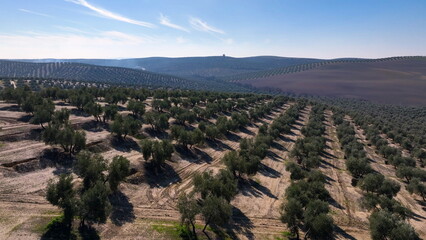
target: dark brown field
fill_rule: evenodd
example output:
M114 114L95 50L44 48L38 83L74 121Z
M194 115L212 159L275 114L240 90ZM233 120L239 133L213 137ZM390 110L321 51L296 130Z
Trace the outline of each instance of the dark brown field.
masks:
M333 63L309 70L295 73L285 74L262 78L241 80L240 83L250 84L256 87L262 87L277 88L286 92L293 92L299 94L307 94L338 97L347 97L361 99L371 100L382 103L386 103L410 105L426 105L426 61L423 57L422 59L408 59L378 62L346 63Z

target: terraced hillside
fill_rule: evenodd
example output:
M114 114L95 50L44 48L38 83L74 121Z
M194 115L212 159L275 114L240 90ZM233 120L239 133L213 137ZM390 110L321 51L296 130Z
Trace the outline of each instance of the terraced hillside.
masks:
M253 91L249 88L240 86L239 85L218 80L219 81L204 81L195 79L191 80L186 79L169 75L165 75L136 69L116 67L108 67L77 63L66 63L62 62L48 63L37 63L10 61L4 60L0 62L0 77L9 78L13 77L20 78L43 78L90 82L96 82L152 87L176 88L187 89L219 91L245 91L243 92Z
M249 84L256 87L264 87L274 89L280 89L285 92L314 95L363 99L384 103L416 105L422 105L426 104L426 98L423 97L426 90L426 57L396 57L394 58L367 60L353 60L325 61L316 63L300 65L259 72L233 76L225 79L234 82Z

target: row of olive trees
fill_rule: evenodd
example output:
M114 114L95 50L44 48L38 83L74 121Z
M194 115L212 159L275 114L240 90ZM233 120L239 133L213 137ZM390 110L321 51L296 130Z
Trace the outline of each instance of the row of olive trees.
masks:
M324 136L325 128L323 123L324 119L324 107L320 105L314 105L311 111L309 123L300 130L305 137L297 140L293 150L289 153L296 161L287 163L286 170L290 172L290 177L292 181L285 194L285 200L283 203L281 211L281 221L286 223L292 234L299 240L299 228L305 232L305 238L318 239L327 239L332 237L334 225L333 221L329 214L330 209L328 203L330 196L329 192L325 189L326 177L318 169L321 155L325 146L325 141Z
M394 199L400 190L400 185L395 181L386 178L381 174L373 171L369 164L364 147L356 138L354 128L348 121L344 120L344 113L338 113L333 116L335 124L339 124L337 128L337 132L339 140L345 153L346 165L353 178L352 185L358 185L364 193L361 203L366 209L373 211L369 218L371 235L373 239L400 239L400 236L404 236L404 239L419 239L417 234L413 228L404 220L411 215L410 210L404 207L401 203Z
M257 173L262 159L266 158L267 152L274 140L279 137L281 128L286 120L287 119L292 118L288 115L291 114L300 106L297 104L289 108L287 111L289 114L283 113L273 121L273 122L269 127L265 124L259 127L258 134L253 138L244 138L240 140L240 151L231 151L226 153L222 160L230 172L232 172L235 177L240 177L244 175L253 175ZM257 110L256 112L261 116L266 116L267 113L284 104L284 99L280 99L262 108L256 108L259 109L264 109L261 111ZM263 111L267 111L264 114Z
M407 190L411 193L419 195L425 202L426 196L426 171L417 167L416 166L416 162L413 158L409 157L403 157L401 152L396 148L390 146L387 140L383 139L380 135L377 129L372 126L366 129L367 137L371 143L375 145L378 152L387 160L385 163L389 163L388 162L394 166L396 170L396 176L404 180L407 184ZM421 164L422 168L424 165L423 160Z
M221 170L215 175L211 172L206 172L201 174L197 174L193 177L194 187L193 191L188 194L182 194L179 199L178 208L181 214L181 220L183 225L190 229L188 238L196 238L196 216L201 215L205 224L203 228L203 233L208 225L215 226L222 226L229 222L229 220L232 215L232 206L230 202L237 193L237 175L245 174L250 175L255 174L258 169L260 161L266 156L266 152L272 142L272 137L268 135L268 129L267 125L262 125L259 129L258 135L253 139L242 139L240 143L240 152L232 151L226 153L222 160L228 168L225 170ZM250 122L248 115L243 112L232 114L230 119L224 118L219 118L214 126L211 124L200 123L197 129L191 132L197 135L205 132L205 137L209 138L210 134L210 128L216 129L217 135L214 137L225 134L229 131L236 131L237 129L246 125ZM265 104L261 107L256 108L259 116L265 116L284 103L281 99ZM179 142L188 143L181 138L192 131L186 130L180 126L172 126L172 136ZM183 139L189 139L192 137L188 136Z

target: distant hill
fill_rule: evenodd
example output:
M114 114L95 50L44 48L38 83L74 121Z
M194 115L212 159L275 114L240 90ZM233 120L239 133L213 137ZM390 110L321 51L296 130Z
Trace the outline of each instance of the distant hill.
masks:
M78 63L57 62L49 63L43 63L21 62L16 61L0 60L0 77L8 78L12 77L45 78L54 78L68 80L91 82L99 82L129 85L156 87L176 88L200 90L248 92L253 90L247 87L241 86L237 84L219 80L213 81L209 81L193 79L189 80L184 78L168 75L161 74L135 69L119 67L114 67L100 66Z
M375 59L342 59L275 69L271 70L237 75L225 77L229 81L248 84L257 87L265 87L300 94L345 97L363 99L384 103L418 105L426 105L426 57L393 57L395 58Z
M370 100L383 103L411 105L426 105L426 57L396 57L377 59L343 58L330 60L307 58L291 58L268 56L241 58L219 56L204 57L166 58L158 57L115 60L111 59L40 59L24 60L28 65L21 65L10 68L1 67L0 76L35 76L58 77L78 80L97 81L177 88L204 89L223 91L253 91L253 87L298 94L303 94L336 97L345 97ZM30 65L37 61L39 65Z
M296 65L314 63L323 61L322 59L302 58L292 58L269 56L265 56L238 58L219 56L212 56L208 57L194 57L172 58L157 57L145 58L123 59L119 60L115 59L48 59L18 60L20 61L46 63L47 62L69 62L80 63L104 66L118 67L122 67L147 70L147 71L177 76L190 79L205 79L210 80L232 75L268 70L276 68L292 66Z

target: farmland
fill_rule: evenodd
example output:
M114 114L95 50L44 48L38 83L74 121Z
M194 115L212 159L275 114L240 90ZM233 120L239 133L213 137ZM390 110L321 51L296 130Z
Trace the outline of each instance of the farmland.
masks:
M252 94L204 92L180 90L158 90L119 88L78 88L71 90L44 88L37 92L24 88L3 88L0 106L0 208L0 239L100 238L105 239L175 239L196 234L199 238L238 239L275 239L298 235L310 238L333 236L338 239L367 239L374 238L382 215L390 216L400 229L381 232L387 236L403 233L413 237L426 237L423 227L426 222L424 204L425 158L424 142L416 136L419 132L403 132L402 141L392 130L392 120L388 119L389 129L380 129L375 117L367 118L337 105L299 98ZM73 210L70 228L66 227L66 210L70 205L55 201L53 187L58 181L66 184L66 175L70 180L72 195L80 209L85 209L91 191L105 191L106 195L96 216L77 209ZM377 178L390 188L376 188L368 182L373 178ZM207 210L212 206L222 212L222 218ZM353 106L355 110L367 106L355 102ZM113 169L127 169L123 175ZM292 215L299 205L301 214ZM392 110L384 108L382 115ZM419 140L406 143L410 138ZM62 137L65 133L72 141ZM189 214L192 206L194 215ZM89 165L101 164L94 168Z

